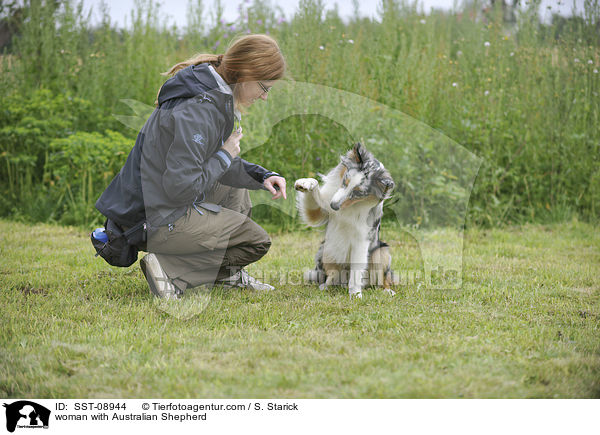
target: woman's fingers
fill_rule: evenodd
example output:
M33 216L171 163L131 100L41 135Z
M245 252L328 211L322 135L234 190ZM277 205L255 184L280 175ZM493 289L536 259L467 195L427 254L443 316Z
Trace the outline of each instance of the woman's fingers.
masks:
M277 199L282 197L287 200L286 189L286 183L284 177L274 176L268 178L264 183L265 187L273 194L272 199Z
M234 131L225 142L223 145L223 149L224 149L234 158L239 155L241 150L239 145L240 141L243 136L240 132Z
M277 192L272 183L272 182L268 181L265 181L265 186L269 191L271 194L276 195L277 193Z
M278 177L277 183L279 187L279 192L280 196L279 197L283 196L284 199L287 199L286 190L286 183L285 178L281 177Z

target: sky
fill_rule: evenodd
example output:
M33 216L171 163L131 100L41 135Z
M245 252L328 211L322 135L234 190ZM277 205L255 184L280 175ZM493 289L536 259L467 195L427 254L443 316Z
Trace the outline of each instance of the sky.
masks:
M550 12L554 11L566 15L570 15L574 4L579 14L583 9L584 0L542 0L542 5L540 9L545 22L550 16ZM177 27L184 27L186 23L186 15L188 0L160 0L161 8L169 17L169 22L177 24ZM135 0L104 0L110 9L111 20L119 26L123 26L126 16L129 23L129 14L133 7ZM460 5L462 0L419 0L419 4L424 13L429 13L432 8L448 10L452 10L456 3ZM326 9L332 9L337 2L339 12L342 18L349 17L353 14L352 0L323 0ZM359 0L360 12L362 16L377 18L377 7L381 0ZM224 7L224 20L233 22L237 17L237 7L244 0L221 0ZM280 0L271 2L271 4L281 6L287 19L291 17L297 9L299 0ZM86 7L94 6L94 12L99 1L93 0L83 0ZM204 4L207 9L212 9L213 0L204 0ZM100 18L97 12L92 17L93 21Z

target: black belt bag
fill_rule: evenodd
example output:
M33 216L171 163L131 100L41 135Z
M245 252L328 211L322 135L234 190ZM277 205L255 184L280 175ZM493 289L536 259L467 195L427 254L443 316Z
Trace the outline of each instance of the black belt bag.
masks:
M141 222L126 230L117 223L108 218L105 223L105 232L108 238L107 242L103 242L94 238L93 233L90 236L92 244L97 252L95 256L101 256L109 265L120 267L128 267L137 261L139 249L138 247L146 242L146 222Z

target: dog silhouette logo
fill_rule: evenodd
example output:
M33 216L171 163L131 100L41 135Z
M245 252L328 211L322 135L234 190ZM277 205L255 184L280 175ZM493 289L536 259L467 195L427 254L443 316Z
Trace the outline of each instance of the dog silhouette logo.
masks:
M204 137L200 134L194 134L193 139L193 141L201 145L203 145L204 141Z
M16 428L48 428L50 415L51 411L48 409L34 402L22 400L8 404L2 404L6 409L6 425L8 432L14 432Z

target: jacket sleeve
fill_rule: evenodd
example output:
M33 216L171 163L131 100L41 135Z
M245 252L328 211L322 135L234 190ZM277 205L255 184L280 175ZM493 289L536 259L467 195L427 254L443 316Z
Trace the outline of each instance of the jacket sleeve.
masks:
M223 184L234 187L255 190L262 189L267 190L263 184L264 180L270 176L279 175L279 174L270 171L256 164L248 162L245 160L237 157L233 160L231 165L219 181Z
M218 134L220 130L219 126L222 122L221 115L218 111L204 108L201 103L191 103L172 113L173 141L166 155L166 168L162 176L162 184L165 191L175 202L182 204L190 204L211 188L230 166L233 158L226 151L221 149L222 141Z

